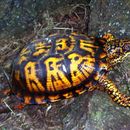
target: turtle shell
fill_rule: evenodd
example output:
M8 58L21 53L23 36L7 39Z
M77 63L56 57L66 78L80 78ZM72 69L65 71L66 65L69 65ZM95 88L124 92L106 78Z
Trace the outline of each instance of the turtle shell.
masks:
M104 47L104 40L79 34L72 33L64 35L62 34L57 34L51 35L42 39L34 41L26 45L21 51L14 61L13 70L13 74L12 81L14 92L24 103L29 104L41 104L49 102L53 102L57 101L61 99L69 98L80 95L86 91L89 91L99 79L102 74L102 70L107 67L106 57L106 53Z

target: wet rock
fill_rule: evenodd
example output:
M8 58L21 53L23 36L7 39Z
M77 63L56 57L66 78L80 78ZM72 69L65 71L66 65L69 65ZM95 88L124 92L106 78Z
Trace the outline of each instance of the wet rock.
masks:
M41 106L28 106L22 110L15 111L15 115L7 114L8 115L2 114L0 116L0 125L1 129L16 130L59 130L130 130L130 110L126 108L121 107L112 101L106 93L95 91L91 93L86 93L80 96L73 99L69 99L52 104L52 106L48 111L48 106L45 105ZM130 2L121 0L120 1L100 0L91 0L91 16L89 26L89 34L96 35L101 34L105 32L110 32L114 34L118 37L125 37L130 35L129 31L130 27L129 23L130 19L129 8L130 10ZM36 1L34 0L32 4L28 1L21 3L17 0L16 0L10 5L16 5L19 7L15 7L11 10L14 10L14 13L18 12L18 18L16 15L12 16L12 13L7 13L9 17L4 16L0 23L2 23L2 30L7 31L9 29L6 23L2 22L3 20L8 21L10 25L10 29L14 28L10 33L14 35L17 32L19 36L27 29L33 29L34 19L41 21L41 17L42 11L49 5L44 4L43 5L44 1ZM130 87L127 78L126 74L130 69L125 67L128 64L124 64L124 66L117 66L114 71L110 72L110 78L112 78L116 85L125 93L129 93L128 89L122 89L125 88ZM49 3L54 10L57 6L62 5L63 7L67 4L61 4L62 1L54 1ZM2 9L3 13L1 15L8 9L8 0L5 5ZM36 11L37 9L38 13L31 13ZM21 19L19 23L16 19ZM22 30L22 25L26 27ZM16 31L18 28L21 32ZM15 29L12 25L16 25ZM24 5L23 8L21 8L21 5ZM9 20L15 21L14 23ZM14 98L10 99L14 101ZM67 0L63 2L68 2ZM60 7L61 11L62 10L61 6Z

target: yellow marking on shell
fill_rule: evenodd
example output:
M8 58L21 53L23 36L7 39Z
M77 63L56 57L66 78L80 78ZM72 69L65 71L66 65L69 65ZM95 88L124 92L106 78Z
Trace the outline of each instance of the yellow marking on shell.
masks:
M26 54L30 53L30 49L29 51L28 48L23 48L20 54L20 56L26 55Z
M94 43L90 40L91 41L82 40L81 38L80 43L80 48L86 51L91 53L93 57L95 53L94 49L98 49L98 46L96 46L93 44L91 43Z
M74 37L75 36L70 35L69 37L70 39L71 45L70 43L69 51L73 50L76 43L76 41Z
M20 65L22 62L27 61L27 57L25 56L23 56L19 58L18 64Z
M84 46L86 46L94 48L98 48L99 47L94 45L92 40L86 40L80 39L80 43L83 44L84 44Z
M73 82L73 86L75 86L79 84L83 81L90 75L94 68L93 65L94 67L94 63L93 63L95 60L96 59L85 56L83 58L83 56L76 53L71 53L73 54L68 55L68 57L71 61L70 68L71 77Z
M47 51L44 49L40 49L38 50L32 54L34 55L32 56L39 56L41 54L45 53Z
M75 39L74 36L70 35L69 38L70 38L72 43L75 43Z
M44 98L45 100L44 96L36 96L35 99L36 103L39 104L44 104L45 103Z
M94 79L98 81L99 79L100 78L98 73L97 72L94 76Z
M24 103L26 104L30 104L31 96L27 95L25 96L24 97Z
M70 48L66 45L68 44L66 43L68 39L66 38L60 38L56 40L57 49L60 50L64 50ZM61 45L61 47L58 46Z
M98 81L98 80L104 76L104 74L100 74L100 71L104 70L108 70L109 69L109 65L106 63L100 62L99 65L99 72L98 70L94 77L94 79Z
M43 49L45 47L45 43L43 42L39 42L35 44L35 49L38 50L39 49Z
M70 67L71 77L73 82L73 86L75 86L79 84L84 80L85 80L85 76L83 75L79 69L79 65L81 64L82 60L82 56L78 54L74 53L70 54L68 57L71 61ZM77 60L74 59L77 58Z
M36 74L36 67L35 69L36 63L34 62L28 62L25 67L24 69L25 75L27 86L30 92L40 92L38 91L43 92L45 91L44 87L39 80Z
M26 55L30 53L30 50L26 49L28 48L23 48L21 52L20 53L20 57L18 63L18 64L22 64L21 63L28 60Z
M72 41L71 40L69 44L71 45L69 46L67 45L68 39L69 38L60 38L56 40L56 50L58 51L62 51L67 50L68 53L69 51L73 50L75 43Z
M91 74L94 69L95 58L93 58L91 57L87 56L84 58L88 59L84 62L83 62L81 70L86 77L87 77Z
M73 97L73 93L71 92L69 92L62 95L66 98L70 98Z
M51 96L51 95L47 97L49 98L51 102L54 102L60 100L60 96L59 95Z
M36 44L35 45L35 53L34 51L33 56L38 56L42 54L46 53L50 50L48 49L52 47L48 45L48 47L47 45L46 47L44 42L40 42Z
M51 48L51 45L46 45L46 43L42 42L37 43L35 45L35 49L37 50L42 49L46 49L44 50L49 49Z
M47 59L44 61L45 66L46 64L47 76L47 80L46 84L48 92L49 91L56 91L64 89L71 87L71 84L63 72L63 71L60 70L61 64L57 63L62 60L64 59L60 58L55 58L51 57Z
M101 58L101 59L106 57L108 55L104 52L102 52L99 57Z

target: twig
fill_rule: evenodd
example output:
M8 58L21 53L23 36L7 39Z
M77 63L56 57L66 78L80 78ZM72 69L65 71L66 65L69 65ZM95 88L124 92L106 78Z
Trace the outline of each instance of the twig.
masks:
M55 27L52 29L59 30L71 30L73 32L74 29L73 28L69 28L59 27Z
M11 111L11 113L15 115L15 113L11 108L6 102L4 99L3 102L7 108Z

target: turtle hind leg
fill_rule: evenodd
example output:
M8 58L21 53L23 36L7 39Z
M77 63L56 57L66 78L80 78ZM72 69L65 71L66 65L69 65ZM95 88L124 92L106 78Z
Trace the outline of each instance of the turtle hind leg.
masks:
M122 94L112 81L107 78L108 77L104 77L99 81L100 85L101 85L105 88L104 89L112 99L113 101L121 105L122 106L126 107L130 107L130 97L123 94Z

